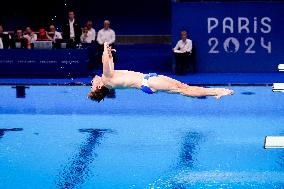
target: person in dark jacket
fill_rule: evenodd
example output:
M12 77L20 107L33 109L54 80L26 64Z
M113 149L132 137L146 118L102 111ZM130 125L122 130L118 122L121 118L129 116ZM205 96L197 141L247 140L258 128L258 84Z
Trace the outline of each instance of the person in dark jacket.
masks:
M79 23L75 18L75 14L74 11L69 11L68 14L68 21L63 27L63 39L67 41L68 46L71 48L75 48L78 43L80 43L80 37L82 33L82 30Z
M28 46L28 41L23 35L23 31L21 29L17 29L15 33L15 35L12 41L11 46L13 48L27 48Z
M11 38L10 34L7 32L5 32L2 25L0 25L0 38L2 42L4 50L5 49L6 49L10 48Z

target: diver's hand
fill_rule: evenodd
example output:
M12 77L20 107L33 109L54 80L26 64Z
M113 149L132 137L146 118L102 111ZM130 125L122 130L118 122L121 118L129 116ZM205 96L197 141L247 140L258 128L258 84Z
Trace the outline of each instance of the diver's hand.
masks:
M111 48L107 42L105 42L104 45L104 53L102 54L108 54L111 59L112 57L112 51L116 52L116 50Z

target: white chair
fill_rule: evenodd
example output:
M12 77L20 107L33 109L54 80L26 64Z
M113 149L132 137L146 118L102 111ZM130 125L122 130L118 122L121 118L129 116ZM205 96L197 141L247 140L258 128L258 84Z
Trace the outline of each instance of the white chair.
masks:
M272 90L274 92L278 91L283 92L284 92L284 83L273 83Z
M279 64L278 67L279 72L280 71L284 71L284 64Z

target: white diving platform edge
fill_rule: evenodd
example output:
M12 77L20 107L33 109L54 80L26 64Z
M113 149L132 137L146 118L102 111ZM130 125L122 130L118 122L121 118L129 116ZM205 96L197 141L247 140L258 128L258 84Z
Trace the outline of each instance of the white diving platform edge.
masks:
M284 92L284 83L273 83L272 90L273 91L279 91Z
M278 67L279 72L280 71L284 71L284 64L279 64Z
M284 136L266 136L265 138L264 147L265 149L270 148L284 148Z

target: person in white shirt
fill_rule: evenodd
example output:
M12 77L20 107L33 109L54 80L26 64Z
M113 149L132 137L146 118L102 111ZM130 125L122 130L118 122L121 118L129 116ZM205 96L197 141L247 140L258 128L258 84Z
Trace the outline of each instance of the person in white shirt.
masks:
M80 38L81 43L91 43L95 41L96 39L96 32L94 28L92 26L92 21L87 21L86 25L83 29L83 32Z
M173 51L175 54L175 59L176 63L175 70L176 74L181 75L185 74L187 71L189 63L191 58L192 50L192 42L187 36L187 31L181 31L181 38L177 43L175 47L174 46ZM195 70L194 65L192 69L193 73Z
M50 25L49 29L50 29L49 33L50 35L48 35L48 38L54 42L56 42L57 39L62 39L62 36L60 32L56 31L55 25L51 24L53 25ZM53 36L50 36L51 34Z
M93 70L94 69L96 64L98 61L97 53L99 53L98 49L97 51L96 36L96 32L94 28L92 26L92 21L88 20L86 24L84 28L83 27L83 32L80 38L80 40L82 44L83 48L87 48L88 49L89 57L89 61L88 68L89 70Z
M33 42L37 40L37 35L32 31L31 27L26 27L25 33L23 37L27 39L28 43L27 46L28 44L27 48L32 48L32 44L35 43Z
M103 52L105 42L108 43L111 48L114 48L115 38L116 40L115 33L110 27L110 22L109 20L105 20L104 23L104 28L100 30L99 31L97 37L97 41L99 45L98 49L99 51L98 55L101 56ZM116 55L115 53L113 54L114 60L116 63Z
M1 49L5 48L3 46L2 38L0 36L0 49Z
M181 40L178 41L174 49L175 52L185 53L186 52L191 52L192 50L192 42L191 40L187 38L187 33L186 31L182 31L181 34Z
M103 45L106 41L111 47L115 42L115 33L110 27L110 22L109 20L105 20L104 23L104 28L100 30L99 30L97 38L97 42L101 45L103 46Z

